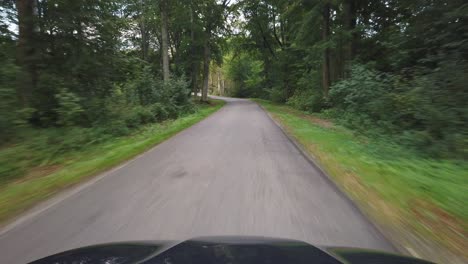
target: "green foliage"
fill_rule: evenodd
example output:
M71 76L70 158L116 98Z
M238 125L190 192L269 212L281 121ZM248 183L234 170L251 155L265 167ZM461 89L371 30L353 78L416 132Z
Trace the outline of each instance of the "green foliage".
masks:
M190 104L189 96L188 95L190 91L189 87L189 83L186 81L184 77L179 77L177 78L173 78L166 82L167 83L162 83L162 90L163 95L162 100L165 102L169 102L176 106L182 106Z
M188 91L189 91L188 82L181 78L174 78L165 83L154 79L153 75L147 74L145 69L142 74L134 81L130 81L123 85L123 89L117 89L115 93L109 98L106 104L106 112L102 118L102 123L109 123L111 130L117 134L126 134L131 130L143 125L154 122L161 122L168 119L176 119L180 114L194 113L195 107L189 98Z
M465 66L461 64L454 64L452 60L448 65L440 64L439 68L435 70L426 69L422 72L415 72L412 79L404 79L370 69L361 65L353 66L350 77L335 84L330 91L330 100L335 109L335 117L343 121L345 125L362 132L381 136L387 134L393 135L400 143L413 147L433 156L444 156L449 157L466 156L467 122L466 108L460 100L467 97L465 89L460 89L466 80L466 76L462 74Z
M233 83L233 88L229 91L231 96L244 98L255 97L262 97L262 83L261 72L263 67L261 62L252 58L252 57L244 53L242 53L226 59L227 66L226 68L227 76Z
M80 98L75 95L75 94L71 92L66 89L63 89L55 96L58 104L58 106L55 110L58 116L57 124L65 126L72 126L78 124L78 120L80 116L84 111L80 104Z
M304 111L314 112L325 111L327 116L332 116L347 126L362 133L394 138L393 140L432 156L457 158L466 157L468 134L467 80L468 76L468 44L466 40L468 27L468 4L461 0L447 1L368 1L295 1L247 0L238 5L244 17L243 30L229 42L237 57L262 62L260 71L251 71L243 59L228 61L229 67L241 73L246 72L260 84L248 90L242 85L245 78L228 77L235 83L236 96L244 96L244 91L251 97L265 98L277 102L287 104ZM326 3L330 4L330 17L326 20L324 13ZM324 76L330 76L331 89L325 89L328 85ZM324 65L325 57L329 63L328 69ZM329 19L328 29L324 26Z
M100 172L107 170L139 154L201 120L217 110L224 104L220 100L199 107L199 111L190 115L185 115L178 119L164 124L150 124L136 133L125 137L110 136L100 128L55 128L22 130L21 143L10 147L0 148L0 184L2 188L0 195L0 203L2 207L0 211L0 222L2 223L40 201L61 190L66 188ZM25 175L31 176L29 178L17 179ZM108 129L112 126L107 126L103 129Z
M351 70L351 74L350 78L338 82L332 87L329 95L331 104L343 113L353 128L363 130L367 129L368 121L377 123L386 127L381 129L390 129L387 123L393 121L391 118L396 118L390 95L393 90L394 77L366 68L361 65L354 65Z
M365 210L378 220L390 225L399 225L407 232L411 230L415 232L424 229L418 235L449 246L456 244L465 239L463 233L458 231L463 230L463 223L468 220L465 202L468 198L466 175L468 167L464 160L448 160L427 158L407 149L380 138L370 138L355 134L345 128L338 126L322 126L323 122L315 122L319 118L312 114L310 119L302 113L289 107L274 104L261 100L257 101L270 112L314 157L333 179L354 199L366 206ZM425 212L432 219L437 220L437 215L444 218L449 217L454 225L440 225L435 229L431 221L421 221L421 212ZM389 210L391 217L397 217L404 222L390 220L388 214L382 215L382 208ZM432 207L422 208L418 201L423 201ZM454 231L453 226L461 228Z
M176 118L182 113L193 113L195 108L189 98L189 84L182 76L191 73L181 67L166 84L160 80L160 45L156 42L160 29L160 12L158 3L149 1L122 0L116 1L89 1L53 0L37 2L37 9L22 16L35 16L32 18L24 17L23 21L31 21L35 30L30 36L22 32L20 37L8 30L18 23L18 11L12 0L1 4L0 39L0 95L2 95L0 125L2 131L0 138L4 139L9 138L24 127L68 127L75 126L85 128L110 126L109 130L119 134L126 134L130 130L150 122L163 121L169 118ZM168 7L171 14L169 23L173 36L177 36L172 44L181 48L183 38L184 49L177 48L177 54L172 54L180 65L189 65L190 57L181 62L182 54L190 45L185 37L187 31L191 26L186 20L188 3L171 3ZM151 105L159 103L165 109L156 115L151 114ZM29 49L28 54L19 53L21 45L16 45L19 37ZM18 79L26 79L27 86L19 84ZM17 60L15 54L20 54L25 58Z
M18 73L18 69L14 63L14 57L11 55L14 50L14 44L12 41L0 34L0 104L0 140L5 140L11 137L14 133L15 125L18 121L17 110L18 112L17 97L15 90L16 82L16 77ZM0 23L0 29L3 29L1 25Z
M17 114L14 109L16 108L13 103L15 102L15 93L11 89L5 88L0 88L0 97L4 101L0 105L0 112L2 113L0 116L0 140L5 140L10 137L11 137L14 131L15 122L19 121L18 120Z
M324 101L323 96L322 94L318 92L314 92L313 90L297 90L294 94L294 95L289 98L287 102L287 105L289 105L299 110L311 112L318 112L323 109L324 105Z
M285 103L287 99L284 89L281 88L283 87L278 86L274 86L274 87L268 90L269 95L268 99L269 97L273 102L278 103Z
M169 118L170 114L166 106L160 103L155 103L150 106L150 111L157 121L163 121Z
M0 149L0 185L5 182L17 177L23 176L26 171L36 167L49 166L66 162L62 155L71 155L94 148L98 149L96 145L117 140L122 140L118 137L126 137L140 133L149 127L158 126L157 122L161 122L169 119L171 114L166 106L160 103L156 103L150 106L136 106L130 111L124 111L118 119L112 119L108 122L100 126L96 126L87 128L76 126L71 127L65 126L46 128L29 128L21 130L19 134L14 138L11 146ZM179 117L185 117L191 115L204 116L207 110L215 109L211 106L204 106L198 112L188 113L177 113Z

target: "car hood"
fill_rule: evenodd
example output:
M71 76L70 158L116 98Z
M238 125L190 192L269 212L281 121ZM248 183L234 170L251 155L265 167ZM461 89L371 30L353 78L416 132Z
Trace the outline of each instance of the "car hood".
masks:
M127 264L131 263L154 264L233 264L237 263L256 264L282 264L286 263L305 264L317 263L324 264L356 264L376 263L383 264L389 263L398 264L419 264L432 263L423 260L377 251L353 248L333 247L317 247L301 241L259 237L201 237L180 242L168 241L127 242L97 245L67 251L32 262L34 264L79 264Z

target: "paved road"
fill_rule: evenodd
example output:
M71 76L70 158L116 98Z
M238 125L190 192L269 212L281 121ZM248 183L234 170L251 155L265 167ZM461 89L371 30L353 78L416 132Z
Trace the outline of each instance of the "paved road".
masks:
M81 246L98 243L129 240L184 239L196 236L217 235L246 235L269 236L297 239L317 244L348 246L392 250L391 246L353 206L335 190L299 152L259 106L247 100L227 99L229 103L219 111L203 121L184 131L123 166L104 175L78 189L62 195L33 212L0 234L0 263L22 263L54 253Z

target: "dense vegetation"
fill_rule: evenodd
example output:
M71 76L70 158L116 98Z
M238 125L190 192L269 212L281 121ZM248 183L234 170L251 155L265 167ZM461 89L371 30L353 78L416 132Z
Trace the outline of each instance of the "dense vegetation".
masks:
M100 140L82 141L83 146L79 148L64 148L62 144L50 145L50 134L55 132L48 129L37 131L20 143L0 149L0 165L1 169L0 186L0 224L2 224L29 207L51 195L121 163L137 155L203 119L223 106L224 102L211 100L208 104L204 103L198 105L196 113L185 115L174 120L170 120L160 123L149 124L135 130L129 135L122 137L115 137L109 136L105 139L97 131L93 132ZM75 141L75 137L86 138L88 133L94 130L90 127L89 131L84 130L76 131L84 134L69 133L53 134L61 137L58 141L62 140L66 142Z
M298 109L313 112L321 112L360 132L385 137L434 157L465 158L468 152L468 87L468 4L464 0L439 1L405 0L372 1L366 0L323 0L319 1L245 0L236 4L244 19L239 21L242 30L230 40L230 53L226 57L224 69L229 79L233 82L227 91L233 96L258 97L288 104Z
M109 139L130 134L133 130L150 123L158 123L195 112L197 99L190 94L202 91L201 101L207 102L207 83L210 61L219 58L222 40L219 36L225 28L224 17L228 7L226 2L219 3L213 0L172 1L124 0L93 1L83 0L15 0L1 1L0 10L0 147L6 148L29 142L37 156L23 157L17 162L7 159L0 159L0 181L23 175L28 167L46 165L62 154L82 149Z
M302 147L307 153L313 157L341 189L356 201L360 208L380 225L387 236L399 247L411 247L418 255L437 263L465 263L467 255L464 250L468 245L466 238L468 215L465 202L468 198L466 174L468 170L468 164L454 160L430 159L408 150L406 147L397 145L384 139L357 134L342 126L335 124L328 119L321 118L319 114L303 112L287 105L274 103L266 100L256 99L272 116Z
M438 219L432 211L455 218L456 226L444 223L428 227L445 231L438 232L460 251L466 227L459 227L460 220L466 222L464 159L468 157L468 2L462 0L181 0L2 0L0 6L0 186L0 221L62 188L131 157L215 111L207 97L209 92L224 95L261 98L290 106L280 106L261 101L308 146L312 146L333 157L323 162L332 175L344 178L352 171L366 185L395 207L406 221L420 222ZM322 129L308 119L304 112L315 113L313 118L326 117L351 129L342 130ZM430 216L406 212L416 200L416 207L431 206L422 210ZM361 134L364 138L374 144L361 144ZM358 132L357 137L348 131Z
M208 91L242 97L258 97L285 103L302 110L323 113L358 131L368 134L383 136L436 157L463 158L467 156L468 82L468 4L461 0L446 1L400 0L379 1L359 0L325 0L315 1L253 0L233 1L199 0L183 1L111 0L105 1L37 0L7 0L0 4L0 91L1 95L0 138L4 143L20 139L24 130L43 128L97 128L100 134L123 135L142 124L160 121L194 110L189 95L201 91L206 102Z

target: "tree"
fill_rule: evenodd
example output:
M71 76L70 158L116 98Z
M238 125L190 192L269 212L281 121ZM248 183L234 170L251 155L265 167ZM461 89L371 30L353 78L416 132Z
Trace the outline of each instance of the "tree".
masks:
M343 9L344 17L343 15L344 24L344 28L347 32L348 36L344 49L345 49L345 53L344 60L348 61L352 59L355 52L355 47L356 35L355 31L356 23L356 11L355 0L343 0Z
M213 38L213 34L216 33L223 28L224 24L225 14L227 8L230 1L228 0L224 0L220 3L214 0L205 0L202 6L202 10L204 17L204 31L203 36L204 40L203 49L203 79L202 94L201 101L208 101L209 78L210 74L210 65L212 57L212 46L215 45Z
M322 39L325 44L325 47L323 53L322 75L322 79L323 93L325 97L328 97L328 92L331 84L330 77L330 48L328 47L329 43L328 43L330 35L330 3L326 2L323 7L322 16L323 20L322 31Z
M168 5L167 0L161 0L161 43L162 57L163 75L163 79L166 83L168 81L170 77L169 61L168 46L169 48L168 40L169 42L168 31Z
M194 0L191 0L190 3L190 32L191 48L190 46L191 52L190 56L191 62L190 61L191 65L190 64L191 70L191 83L192 89L191 89L195 97L196 95L197 97L198 89L197 84L199 72L199 62L197 57L196 55L197 49L196 30L197 32L196 20L195 20L197 16L196 11L195 4Z
M37 50L35 46L36 45L35 41L37 40L35 36L37 27L35 15L37 11L36 1L22 0L17 0L16 4L18 12L18 25L19 31L18 38L17 61L21 68L21 76L17 79L19 80L17 93L20 99L20 102L23 107L30 107L32 93L37 85L37 71L36 62Z

